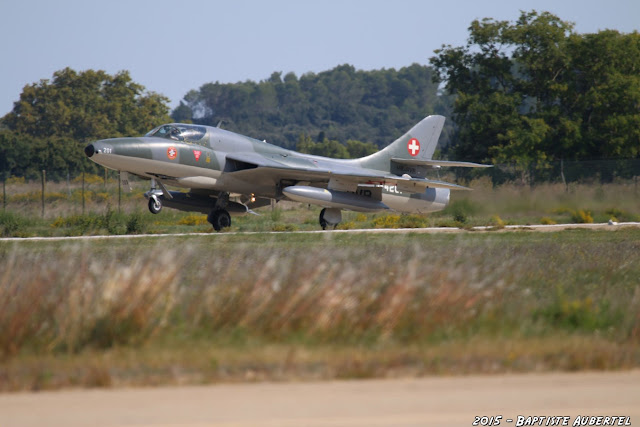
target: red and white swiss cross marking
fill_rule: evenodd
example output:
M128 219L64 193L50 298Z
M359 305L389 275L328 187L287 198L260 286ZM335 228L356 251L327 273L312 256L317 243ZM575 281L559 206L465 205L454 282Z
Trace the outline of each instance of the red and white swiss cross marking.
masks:
M407 149L409 153L411 156L415 156L419 154L420 150L420 143L418 139L414 138L410 139L407 145Z
M167 148L167 156L170 160L174 160L177 156L177 150L175 147L171 146Z

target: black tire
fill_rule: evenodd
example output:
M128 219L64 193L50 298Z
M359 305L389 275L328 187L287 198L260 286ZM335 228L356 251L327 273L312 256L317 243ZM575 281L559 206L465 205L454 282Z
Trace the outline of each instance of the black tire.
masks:
M150 196L148 204L149 211L153 214L158 214L162 209L162 204L159 199Z
M213 210L208 216L208 220L216 231L220 231L225 228L231 227L231 218L229 214L226 210Z
M328 225L327 221L324 219L324 215L326 210L326 208L323 208L320 213L319 218L319 223L323 230L327 230L326 229Z

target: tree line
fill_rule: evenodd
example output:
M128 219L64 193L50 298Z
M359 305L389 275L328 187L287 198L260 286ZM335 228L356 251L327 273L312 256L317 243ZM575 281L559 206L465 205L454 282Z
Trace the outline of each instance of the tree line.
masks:
M469 37L465 46L443 46L430 61L435 70L436 81L442 82L447 92L454 97L452 117L457 126L448 154L454 158L490 161L494 163L516 163L525 181L533 168L542 169L551 162L566 160L638 158L640 154L640 33L624 34L608 29L594 34L576 34L572 23L563 21L551 13L523 12L515 22L486 19L473 21L469 28Z
M414 64L397 70L387 69L368 71L357 70L351 65L345 64L321 73L306 73L299 77L291 72L283 76L281 72L274 72L268 79L258 82L249 81L234 83L207 83L198 90L191 90L171 115L177 121L188 121L215 126L220 124L227 129L289 148L295 148L302 135L318 142L336 140L345 143L349 138L372 143L379 147L387 145L428 114L447 114L447 98L439 95L432 68L425 65Z
M515 164L522 178L529 179L531 168L543 169L552 162L591 159L640 158L640 35L636 32L625 34L609 29L592 34L577 34L572 24L546 12L522 12L517 21L474 20L469 27L469 36L465 46L442 45L429 60L430 65L414 64L403 68L361 71L346 63L324 72L302 74L275 72L266 80L231 83L208 83L189 92L169 116L168 99L131 80L127 70L111 76L103 71L78 72L68 68L54 73L53 78L25 86L12 111L0 120L0 173L30 177L43 168L61 176L98 167L84 158L81 150L88 141L102 138L141 135L159 124L174 121L213 125L307 153L343 158L367 155L391 142L428 114L442 114L448 118L440 143L443 157L459 160Z

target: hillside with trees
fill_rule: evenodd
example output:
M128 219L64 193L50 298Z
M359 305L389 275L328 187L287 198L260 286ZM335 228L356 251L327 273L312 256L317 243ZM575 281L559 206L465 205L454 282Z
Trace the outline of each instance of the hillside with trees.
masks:
M249 81L236 83L207 83L198 90L191 90L178 108L171 115L177 121L191 120L196 123L215 126L220 123L224 128L289 148L295 148L301 136L319 142L357 140L374 144L378 147L385 146L404 133L414 124L429 114L447 114L446 99L437 95L438 84L433 82L434 75L431 68L424 65L415 64L398 70L388 69L368 71L356 70L352 65L340 65L331 70L319 73L307 73L299 77L292 73L282 76L282 72L274 72L268 79L258 82Z

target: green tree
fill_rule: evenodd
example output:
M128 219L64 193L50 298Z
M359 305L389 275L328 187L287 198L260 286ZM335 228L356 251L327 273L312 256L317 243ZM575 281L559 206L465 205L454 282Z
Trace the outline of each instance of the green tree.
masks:
M3 123L12 131L37 138L54 136L68 138L83 143L96 138L101 138L139 135L168 120L168 99L158 94L146 92L143 86L132 81L127 70L112 76L102 71L87 70L79 73L69 68L54 73L52 81L45 80L25 86L12 111L3 118Z
M465 47L442 46L430 60L436 71L435 81L444 82L447 93L454 96L453 117L458 127L451 150L457 159L516 163L524 178L532 167L543 165L550 160L619 157L637 157L640 153L640 88L640 38L637 32L624 34L609 30L593 34L580 35L573 32L573 25L547 12L521 12L520 18L514 23L486 19L473 21L469 29L470 34Z
M157 125L170 121L168 114L168 99L153 92L147 92L143 86L132 81L127 70L113 75L100 71L90 70L79 72L66 68L54 73L52 80L45 80L25 86L12 111L1 119L6 130L14 135L11 145L4 139L4 150L11 150L13 159L27 153L32 153L29 161L41 168L48 168L50 177L64 176L68 173L78 173L83 167L94 168L93 164L83 161L82 147L92 140L113 137L142 135ZM27 169L17 161L12 161L14 172Z
M13 132L6 129L0 130L0 178L4 179L9 176L28 176L32 173L36 173L37 167L31 171L29 166L34 166L31 160L33 153L34 144L29 139L29 137L20 137Z
M571 57L571 78L566 81L567 90L562 99L562 104L569 118L573 120L577 129L572 132L582 141L580 153L585 157L640 157L640 33L623 34L612 30L607 30L570 39L568 47Z

